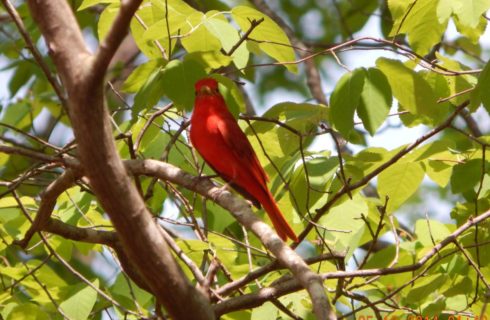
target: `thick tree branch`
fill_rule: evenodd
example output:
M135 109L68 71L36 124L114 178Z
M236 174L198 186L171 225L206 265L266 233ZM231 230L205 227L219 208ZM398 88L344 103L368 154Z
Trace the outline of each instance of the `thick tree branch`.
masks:
M1 143L0 144L0 151L1 153L12 154L22 155L23 156L42 161L47 163L51 163L62 162L62 159L57 159L51 156L44 154L44 153L21 147L15 146L11 146Z
M159 227L153 220L137 190L133 185L117 152L112 134L110 118L105 104L103 75L114 53L125 34L130 20L140 1L130 1L124 2L104 45L95 58L88 53L76 20L68 4L62 0L29 0L29 6L34 19L39 26L68 93L71 120L78 147L78 152L83 169L98 200L111 219L128 259L136 266L144 281L173 318L184 319L192 312L194 319L210 319L214 318L210 305L204 296L192 286L175 260L159 231Z
M49 218L47 222L42 227L39 231L44 231L61 236L67 239L89 243L100 244L107 245L114 248L117 244L118 240L116 233L111 231L97 230L89 228L82 228L73 226L56 219Z

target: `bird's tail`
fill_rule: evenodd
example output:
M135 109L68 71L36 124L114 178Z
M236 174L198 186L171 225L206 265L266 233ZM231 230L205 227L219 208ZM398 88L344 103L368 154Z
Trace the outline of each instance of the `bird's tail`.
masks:
M278 207L272 195L269 190L266 190L268 198L267 200L262 202L262 205L267 213L272 222L272 223L280 238L285 241L289 238L297 243L298 239L297 236L288 223Z

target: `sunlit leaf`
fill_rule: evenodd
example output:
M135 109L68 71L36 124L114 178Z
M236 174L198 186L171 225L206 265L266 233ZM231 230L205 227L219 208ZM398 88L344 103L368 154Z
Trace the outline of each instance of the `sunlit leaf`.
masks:
M424 176L424 171L420 164L411 162L405 163L397 163L384 170L378 177L378 189L381 198L388 197L387 212L391 213L399 207L412 195L417 191L419 186L421 183Z
M392 95L391 88L385 75L378 69L373 68L365 70L365 79L361 94L359 107L358 107L357 112L365 127L372 136L385 120L390 110L392 102Z
M250 38L258 41L260 49L279 62L289 62L295 60L295 55L288 38L284 32L272 19L260 12L250 7L242 6L237 6L232 9L232 15L234 19L238 24L242 30L242 32L246 32L250 27L250 20L257 20L264 19L264 21L255 28L250 35ZM290 64L286 66L290 72L297 72L297 66Z
M78 320L82 320L87 319L95 304L97 297L97 292L91 287L85 284L81 284L75 286L71 289L67 299L60 303L60 307L67 316L71 319ZM97 278L96 280L92 282L92 285L97 288L99 287L99 282Z
M384 58L379 58L376 63L379 69L385 74L392 89L394 97L399 101L400 105L414 115L427 117L431 120L438 119L443 110L437 103L435 94L427 81L420 75L397 60L393 60Z
M434 45L441 41L441 37L446 28L447 23L447 19L440 21L436 18L437 12L438 1L428 0L409 1L403 0L389 0L388 4L392 15L395 21L389 36L394 36L400 33L404 33L408 35L409 42L416 52L420 54L427 54Z
M179 60L170 61L163 70L161 76L161 84L166 96L174 102L175 106L182 110L190 110L193 108L195 91L194 84L206 75L201 65L193 60L185 60L182 62Z
M331 119L337 130L345 136L348 136L350 131L353 130L354 124L354 114L360 101L361 94L365 79L365 73L363 69L357 69L350 73L345 73L337 83L331 97Z

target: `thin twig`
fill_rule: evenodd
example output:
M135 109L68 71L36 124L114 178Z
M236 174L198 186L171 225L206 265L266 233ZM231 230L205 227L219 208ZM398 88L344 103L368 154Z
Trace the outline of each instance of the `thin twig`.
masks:
M229 51L225 53L225 55L230 56L238 49L243 42L247 40L249 36L255 28L259 26L264 20L264 18L262 18L258 20L252 19L254 20L250 20L250 26L248 30L243 34L237 42Z

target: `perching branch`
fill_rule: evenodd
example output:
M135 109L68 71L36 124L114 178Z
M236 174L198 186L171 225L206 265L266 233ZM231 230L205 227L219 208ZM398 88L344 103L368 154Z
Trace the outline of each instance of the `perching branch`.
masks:
M128 169L135 174L143 174L155 176L163 180L178 184L186 188L197 192L211 199L215 199L218 204L229 211L240 223L257 236L268 250L270 250L283 266L287 267L298 281L309 293L313 303L315 313L319 319L329 319L330 315L328 314L332 309L325 295L325 291L322 283L318 275L312 271L300 256L282 241L272 229L272 228L257 217L252 211L248 203L244 200L233 195L229 192L221 189L213 185L210 181L201 179L191 175L169 164L160 162L153 160L129 160L125 162Z

